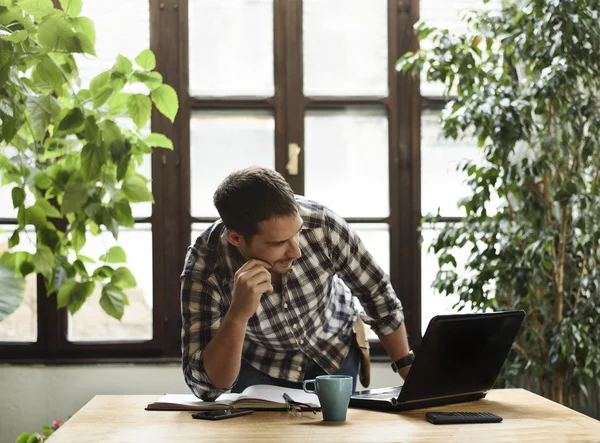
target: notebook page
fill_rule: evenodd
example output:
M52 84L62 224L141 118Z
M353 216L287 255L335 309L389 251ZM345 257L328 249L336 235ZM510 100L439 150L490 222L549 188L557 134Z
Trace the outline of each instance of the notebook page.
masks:
M315 394L309 394L300 389L286 388L268 385L255 385L247 388L239 395L239 399L259 399L274 403L286 404L282 393L287 393L293 400L300 403L304 403L321 407L318 398Z

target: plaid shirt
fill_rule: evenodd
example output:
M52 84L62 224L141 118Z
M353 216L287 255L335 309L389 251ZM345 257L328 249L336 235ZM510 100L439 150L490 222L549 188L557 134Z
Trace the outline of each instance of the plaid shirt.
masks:
M355 295L366 312L363 318L378 335L389 335L400 326L404 318L401 304L392 288L388 277L376 263L359 238L343 219L325 207L302 197L297 197L300 214L304 222L300 235L299 246L303 256L295 261L290 271L283 275L281 292L263 295L256 313L249 319L241 357L266 375L293 382L301 382L308 367L314 362L330 374L335 373L349 350L352 338L352 328L361 307L356 304ZM188 251L182 277L181 303L183 324L182 337L183 371L186 382L197 397L213 398L227 390L213 387L204 369L202 359L203 351L215 335L232 301L234 274L244 262L236 248L229 244L225 235L226 229L220 219L202 233Z

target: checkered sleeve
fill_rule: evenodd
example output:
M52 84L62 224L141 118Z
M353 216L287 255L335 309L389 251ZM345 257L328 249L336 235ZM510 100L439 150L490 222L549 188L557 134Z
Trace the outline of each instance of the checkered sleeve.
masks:
M334 267L344 282L359 300L369 318L365 320L377 335L384 336L389 335L399 328L404 320L404 316L401 303L394 291L387 276L368 251L361 240L344 219L325 207L325 238Z
M181 295L182 323L182 363L185 382L196 396L204 400L211 401L228 390L215 388L208 377L203 364L203 351L217 331L221 323L220 296L215 283L210 281L200 281L195 278L194 272L185 272L182 276Z

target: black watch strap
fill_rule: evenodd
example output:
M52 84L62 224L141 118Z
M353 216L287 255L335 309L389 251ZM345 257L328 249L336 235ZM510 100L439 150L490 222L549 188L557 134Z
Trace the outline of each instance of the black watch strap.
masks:
M392 363L391 366L394 372L398 372L401 369L412 364L414 360L414 355L413 351L409 351L408 355Z

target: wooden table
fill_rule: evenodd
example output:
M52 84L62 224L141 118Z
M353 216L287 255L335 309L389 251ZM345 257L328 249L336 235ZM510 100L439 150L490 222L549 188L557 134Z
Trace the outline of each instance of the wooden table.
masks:
M353 409L348 410L347 422L341 423L328 423L321 420L321 415L306 414L302 417L291 417L285 412L256 412L251 415L216 422L192 419L191 412L145 411L144 406L160 397L151 395L96 396L61 427L51 438L52 443L81 442L236 442L326 442L438 442L442 443L461 442L600 442L600 422L522 389L492 390L485 399L469 403L433 408L437 410L460 411L487 411L503 416L504 422L497 424L432 425L423 418L426 409L400 413L390 413Z

